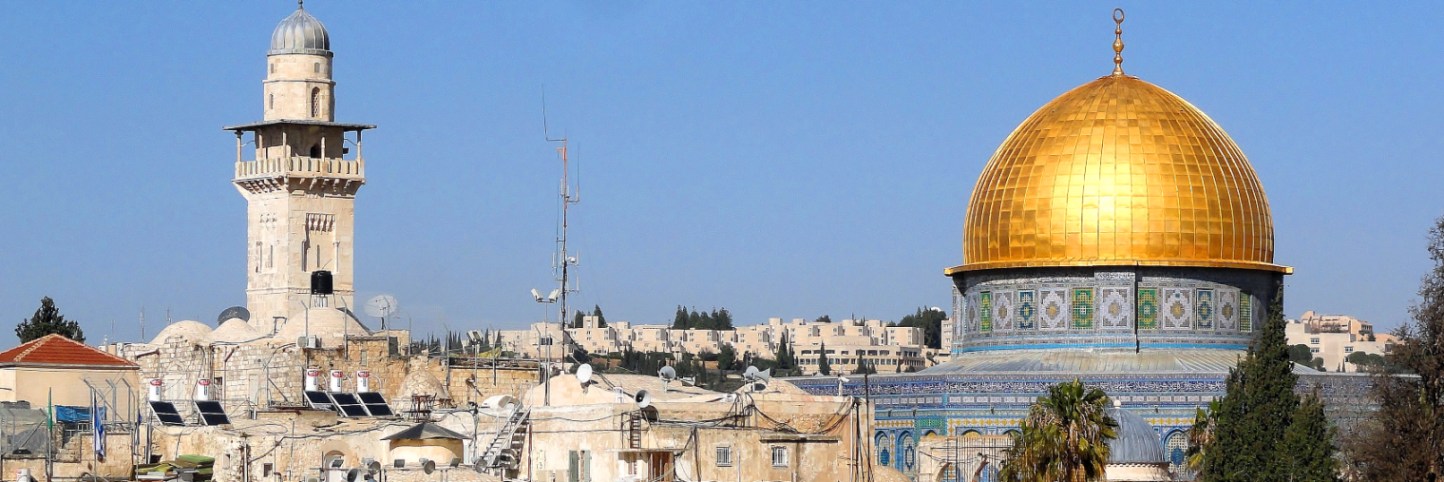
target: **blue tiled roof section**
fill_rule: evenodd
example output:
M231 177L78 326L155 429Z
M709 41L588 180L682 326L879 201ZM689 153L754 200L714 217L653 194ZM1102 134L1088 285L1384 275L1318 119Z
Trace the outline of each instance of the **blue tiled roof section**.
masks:
M1117 438L1109 444L1110 452L1109 463L1158 464L1168 463L1159 434L1144 418L1130 411L1121 409L1109 409L1108 414L1118 423Z

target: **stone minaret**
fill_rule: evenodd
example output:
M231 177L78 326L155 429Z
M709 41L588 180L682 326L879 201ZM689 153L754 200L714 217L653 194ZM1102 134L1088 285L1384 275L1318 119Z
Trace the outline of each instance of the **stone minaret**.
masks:
M362 329L338 308L359 311L353 300L354 197L365 181L360 133L375 126L334 122L334 82L332 78L332 53L324 26L300 7L275 28L267 58L267 75L263 85L263 122L225 127L237 136L236 172L233 182L248 204L247 277L247 303L253 327L268 333L278 328L277 341L294 341L301 335L341 336L345 331L357 336ZM335 295L330 297L310 296L310 275L317 270L332 271ZM244 158L246 145L255 146L253 159Z

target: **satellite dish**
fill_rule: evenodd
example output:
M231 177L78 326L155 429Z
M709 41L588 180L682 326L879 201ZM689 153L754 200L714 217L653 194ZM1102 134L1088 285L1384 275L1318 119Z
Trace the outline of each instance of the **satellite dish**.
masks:
M361 473L361 468L353 468L348 470L345 476L347 482L354 482L360 477Z
M422 458L420 460L422 469L425 474L432 474L436 469L436 465L434 461L428 459Z
M639 390L634 398L635 402L639 405L640 408L646 408L651 406L653 402L652 394L645 390Z
M367 301L363 309L367 315L380 318L385 318L396 312L399 308L399 304L394 296L383 294L374 297Z
M509 411L510 407L514 407L516 403L516 398L510 395L505 395L504 394L490 397L482 401L481 407L486 409L498 411Z
M588 384L593 374L593 368L588 364L582 364L577 368L576 377L580 383L584 386Z
M251 313L244 307L238 306L233 306L222 311L218 317L218 325L223 323L233 318L240 319L245 322L250 322Z
M677 378L677 374L675 369L671 365L667 366L663 366L658 373L660 378L665 381L669 382Z

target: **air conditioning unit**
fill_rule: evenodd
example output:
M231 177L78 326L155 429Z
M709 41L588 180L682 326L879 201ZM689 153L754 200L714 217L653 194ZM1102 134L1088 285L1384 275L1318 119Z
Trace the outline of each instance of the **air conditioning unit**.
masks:
M298 337L297 344L300 347L306 349L321 349L321 342L319 336L312 335L310 336L306 336Z

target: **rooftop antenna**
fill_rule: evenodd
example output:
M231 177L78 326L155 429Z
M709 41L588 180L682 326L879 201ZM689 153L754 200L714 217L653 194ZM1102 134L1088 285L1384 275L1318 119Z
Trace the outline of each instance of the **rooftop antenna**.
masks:
M548 142L561 144L556 150L562 162L562 173L559 192L561 207L559 231L555 240L557 251L553 259L553 270L555 279L559 287L550 298L559 298L559 316L558 321L563 347L563 357L568 356L566 326L569 312L568 295L580 290L569 269L579 263L578 257L574 253L569 254L568 247L569 207L580 202L579 169L577 183L574 188L570 177L571 171L567 137L552 138L549 133L549 125L546 112L545 89L543 84L542 96L544 129L544 139Z

